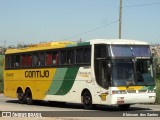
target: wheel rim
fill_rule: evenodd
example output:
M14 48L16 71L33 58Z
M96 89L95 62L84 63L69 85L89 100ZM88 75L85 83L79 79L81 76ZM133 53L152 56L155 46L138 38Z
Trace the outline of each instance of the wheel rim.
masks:
M85 96L84 101L85 105L89 106L89 104L90 106L92 101L90 96Z
M88 96L86 96L84 102L85 100L85 104L88 105L91 103L91 98Z
M27 97L27 103L31 103L32 101L30 97Z
M32 96L30 92L31 91L27 91L25 97L26 95L26 100L28 105L32 104Z
M18 93L18 99L21 100L23 99L23 93Z

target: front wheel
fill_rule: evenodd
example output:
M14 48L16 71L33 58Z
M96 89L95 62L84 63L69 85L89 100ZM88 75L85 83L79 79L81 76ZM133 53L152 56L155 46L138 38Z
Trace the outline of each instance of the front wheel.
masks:
M82 97L83 97L83 103L84 109L92 109L93 107L92 101L92 97L90 93L89 92L85 92Z

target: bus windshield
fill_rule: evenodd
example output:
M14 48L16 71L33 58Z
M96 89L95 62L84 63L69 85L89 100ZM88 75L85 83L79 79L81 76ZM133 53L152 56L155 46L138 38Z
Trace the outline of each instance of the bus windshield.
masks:
M144 59L139 59L135 61L135 62L131 60L132 61L123 62L125 61L117 60L112 62L112 80L113 86L123 86L140 85L155 85L153 77L152 66L150 60Z
M149 59L137 59L136 64L136 71L137 81L137 85L155 85L153 77L153 73L152 68L153 70L151 62Z
M135 85L134 70L134 63L130 61L131 62L116 61L117 62L112 62L112 75L113 85L116 86L121 86L125 85L125 86L130 83L130 84Z
M140 46L128 45L111 45L111 52L112 56L117 57L133 57L131 56L140 57L150 57L151 55L149 46L142 46L138 45Z

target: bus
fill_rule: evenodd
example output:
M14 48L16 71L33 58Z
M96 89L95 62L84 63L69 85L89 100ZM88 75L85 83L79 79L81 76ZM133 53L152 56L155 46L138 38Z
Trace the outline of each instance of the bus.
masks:
M94 39L89 41L81 42L69 42L65 41L56 42L40 43L35 45L31 45L27 47L14 49L7 49L5 53L4 80L4 95L8 97L18 98L20 104L33 104L34 101L40 100L57 102L78 103L82 104L84 107L84 109L92 109L96 105L113 105L119 106L120 109L129 109L131 104L142 103L155 103L156 94L155 92L156 88L154 79L152 54L148 43L143 41L122 39Z

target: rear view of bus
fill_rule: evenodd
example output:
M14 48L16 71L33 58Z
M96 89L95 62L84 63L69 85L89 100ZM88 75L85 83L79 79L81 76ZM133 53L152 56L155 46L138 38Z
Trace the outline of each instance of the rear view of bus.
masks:
M145 42L136 41L130 40L113 40L109 42L106 42L106 44L99 43L95 43L95 47L94 66L96 80L99 85L105 89L108 88L108 94L104 89L104 94L106 93L107 104L108 103L114 105L118 105L120 108L127 109L129 108L131 104L140 103L154 103L155 101L156 94L155 93L155 88L156 90L153 74L153 64L152 57L149 45Z

